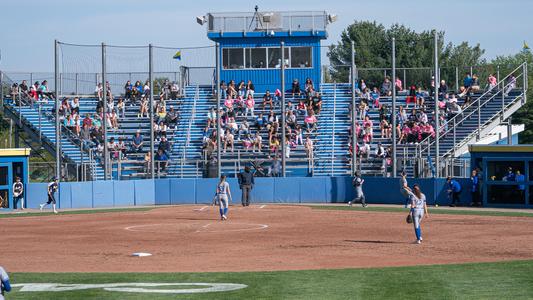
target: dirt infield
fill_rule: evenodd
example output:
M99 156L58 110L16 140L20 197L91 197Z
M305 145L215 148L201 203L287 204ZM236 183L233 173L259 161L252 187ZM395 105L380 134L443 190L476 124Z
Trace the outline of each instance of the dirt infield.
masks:
M0 219L0 263L12 272L163 272L250 271L287 270L361 267L375 267L533 259L533 217L499 217L448 215L433 215L424 221L422 230L425 243L415 246L412 225L405 224L405 214L395 213L323 210L300 206L255 205L247 208L230 207L229 221L219 222L218 208L202 206L183 206L160 208L145 212L129 212L8 218ZM154 255L149 257L130 257L132 252L148 252Z

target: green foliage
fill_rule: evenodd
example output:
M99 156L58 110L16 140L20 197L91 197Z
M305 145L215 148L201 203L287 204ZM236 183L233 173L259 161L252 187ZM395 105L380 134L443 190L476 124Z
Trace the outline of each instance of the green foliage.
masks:
M427 68L429 69L408 70L409 83L427 87L432 71L430 70L433 65L434 31L417 32L403 25L395 24L388 28L375 22L363 21L357 21L350 25L342 32L340 42L336 45L331 46L328 55L332 66L331 71L334 80L338 82L347 82L351 63L351 40L355 42L355 63L358 69L365 68L391 68L392 62L392 38L396 38L396 62L397 68ZM439 61L442 66L456 66L477 65L485 63L482 57L484 50L478 45L472 47L466 41L456 46L451 43L444 44L445 32L438 32ZM361 71L359 73L359 78L363 78L369 86L379 85L383 79L383 71ZM453 78L455 77L455 68L453 68Z
M519 136L519 143L526 144L533 144L533 91L532 87L533 81L533 53L529 50L524 50L514 55L502 56L496 57L492 62L493 64L500 65L502 69L508 72L512 71L517 66L527 61L528 66L528 87L527 96L528 102L518 111L513 116L513 124L525 124L525 130ZM519 85L521 85L521 81L519 78Z

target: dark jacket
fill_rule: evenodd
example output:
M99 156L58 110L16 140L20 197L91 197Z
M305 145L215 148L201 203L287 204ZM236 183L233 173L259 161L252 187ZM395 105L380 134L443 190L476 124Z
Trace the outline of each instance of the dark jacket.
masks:
M252 172L248 172L244 171L245 172L241 172L238 177L239 185L254 185L254 175Z

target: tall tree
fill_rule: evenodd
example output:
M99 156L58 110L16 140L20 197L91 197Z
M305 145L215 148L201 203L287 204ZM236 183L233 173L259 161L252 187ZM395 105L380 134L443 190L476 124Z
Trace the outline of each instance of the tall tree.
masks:
M395 24L388 28L375 22L363 21L357 21L350 25L342 32L340 42L330 47L328 55L331 64L330 69L333 80L340 82L347 82L351 57L351 41L355 41L355 62L359 70L359 77L364 79L371 85L379 84L383 79L384 71L370 70L360 70L367 68L391 68L391 43L392 37L396 37L396 60L398 68L418 68L406 71L406 76L410 84L422 85L427 86L432 73L433 59L433 31L427 31L417 32L403 25ZM452 43L444 44L445 33L441 31L438 35L439 58L441 65L448 64L453 64L453 66L474 65L484 63L482 57L484 50L478 45L471 47L466 41L455 47Z
M529 49L525 49L515 55L503 56L499 56L492 60L491 64L500 66L501 70L505 70L502 74L506 74L511 71L524 62L527 62L528 68L528 87L527 96L528 102L519 110L513 115L513 124L525 124L525 130L519 136L519 143L528 144L533 143L533 89L531 88L533 83L533 54ZM519 77L519 85L522 82Z

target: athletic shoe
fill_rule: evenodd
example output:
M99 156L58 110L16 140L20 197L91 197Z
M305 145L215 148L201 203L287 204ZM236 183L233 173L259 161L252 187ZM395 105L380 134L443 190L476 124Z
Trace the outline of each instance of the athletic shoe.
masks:
M225 215L222 216L223 220L227 220L227 216Z
M364 204L362 204L363 209L364 208L368 206L365 202Z
M417 240L416 243L417 244L421 244L421 240Z
M348 204L351 208L352 205L352 201L349 201Z
M58 211L56 210L53 211L55 212L53 213L58 214Z
M44 205L42 204L38 205L40 206L40 211L43 211Z
M420 241L423 241L423 239L424 238L420 237Z

